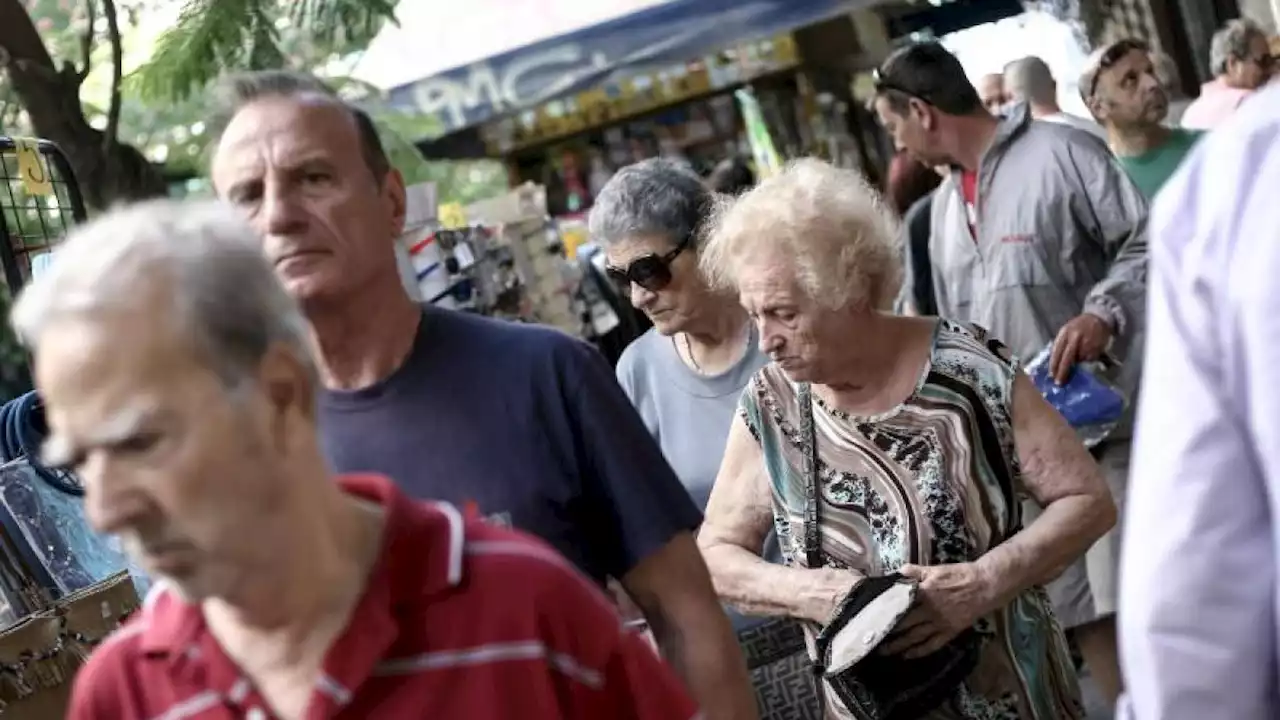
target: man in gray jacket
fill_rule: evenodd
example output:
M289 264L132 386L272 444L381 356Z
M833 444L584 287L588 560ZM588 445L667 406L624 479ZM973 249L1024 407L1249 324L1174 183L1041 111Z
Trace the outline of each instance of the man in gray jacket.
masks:
M876 111L898 147L910 151L926 164L952 166L951 176L938 188L933 200L930 258L939 315L984 326L1009 345L1024 362L1052 343L1051 369L1058 382L1065 382L1077 362L1098 360L1105 354L1121 362L1134 357L1119 379L1128 391L1136 388L1137 343L1143 321L1146 266L1146 202L1098 139L1068 126L1033 122L1025 104L1015 105L999 120L986 111L956 58L938 44L922 42L893 52L877 73ZM1119 532L1112 532L1048 587L1061 622L1072 630L1102 694L1113 703L1120 689L1114 622ZM1127 422L1095 450L1118 504L1122 503L1128 467L1131 422Z

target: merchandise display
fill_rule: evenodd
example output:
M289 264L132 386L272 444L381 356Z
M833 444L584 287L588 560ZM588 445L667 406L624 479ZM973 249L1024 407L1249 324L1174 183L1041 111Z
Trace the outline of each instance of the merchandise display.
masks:
M566 243L561 234L559 224L548 215L547 189L541 185L527 183L504 194L471 204L465 208L466 218L490 229L488 243L496 252L488 274L491 278L490 287L508 292L498 316L554 326L575 335L580 334L578 315L574 308L573 297L577 282L570 271L566 256Z
M142 570L130 562L116 538L101 536L92 529L86 517L82 489L77 478L67 472L46 467L37 458L46 432L42 403L32 391L0 407L0 499L0 628L12 624L25 616L123 571L131 573L139 590L145 592L150 582Z
M860 140L850 128L851 105L831 92L817 92L804 72L765 61L755 66L762 74L742 73L731 76L737 84L702 95L675 101L604 127L585 127L574 133L538 143L514 144L504 151L513 176L546 186L549 213L556 218L588 211L596 195L617 168L652 157L662 157L686 164L702 175L708 175L717 164L729 158L750 158L755 174L765 178L792 157L819 156L841 166L859 168L868 164Z
M782 168L782 159L777 150L759 102L752 91L747 87L734 92L738 102L747 131L747 136L755 163L755 172L757 177L762 179L772 176Z
M139 609L141 601L128 573L121 572L66 596L47 608L24 617L17 623L0 631L0 718L19 720L60 720L66 714L73 677L97 645Z
M786 33L725 48L719 52L682 63L663 67L569 97L552 100L538 107L486 125L483 130L484 140L494 154L508 154L527 147L563 138L608 124L612 124L709 95L728 91L739 85L767 75L794 69L799 63L799 52L792 34Z
M118 542L95 533L86 519L81 485L72 474L44 466L37 458L46 430L40 399L31 391L28 371L23 378L4 377L5 404L0 407L0 716L24 720L53 720L64 717L72 678L95 645L139 607L139 587L145 591L148 579L128 561ZM0 164L4 181L0 188L0 263L8 296L16 295L27 281L49 263L54 249L68 230L87 216L70 164L59 148L44 140L0 138ZM11 336L5 335L6 364L25 369L26 356Z

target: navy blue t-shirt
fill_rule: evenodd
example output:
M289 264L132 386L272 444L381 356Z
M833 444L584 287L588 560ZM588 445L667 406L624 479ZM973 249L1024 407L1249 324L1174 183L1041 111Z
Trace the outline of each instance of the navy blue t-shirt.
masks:
M397 372L374 386L351 392L325 391L320 398L320 426L325 454L337 472L375 472L390 477L413 498L445 500L543 538L597 582L620 577L680 532L697 529L701 516L615 380L612 369L592 346L549 327L513 323L429 307L424 312L410 356Z

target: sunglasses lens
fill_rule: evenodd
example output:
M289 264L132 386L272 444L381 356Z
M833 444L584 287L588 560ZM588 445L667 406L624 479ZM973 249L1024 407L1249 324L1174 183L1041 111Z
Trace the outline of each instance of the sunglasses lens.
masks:
M637 260L630 266L628 274L633 281L645 289L654 292L660 291L668 285L672 278L669 268L662 260L656 257L645 257Z
M606 275L620 293L625 295L629 292L630 280L624 271L609 267L606 270Z

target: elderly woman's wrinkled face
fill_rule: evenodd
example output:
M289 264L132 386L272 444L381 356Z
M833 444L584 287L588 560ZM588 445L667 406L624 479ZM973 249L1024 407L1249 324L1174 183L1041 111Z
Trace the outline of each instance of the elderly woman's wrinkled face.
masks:
M629 298L634 306L646 314L660 333L668 335L683 331L705 306L705 301L709 293L705 282L697 269L696 252L661 235L637 235L620 240L606 248L607 271L609 275Z
M1260 34L1254 34L1250 39L1248 52L1240 57L1231 57L1227 63L1227 71L1228 81L1235 87L1250 89L1256 89L1267 83L1271 76L1274 64L1267 38Z
M761 351L769 355L794 382L821 382L823 361L822 340L828 333L832 312L813 301L797 284L793 269L785 259L776 256L757 258L740 268L737 275L740 302L756 324Z

